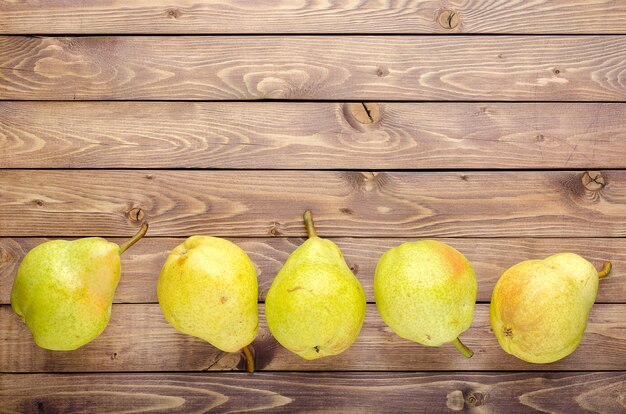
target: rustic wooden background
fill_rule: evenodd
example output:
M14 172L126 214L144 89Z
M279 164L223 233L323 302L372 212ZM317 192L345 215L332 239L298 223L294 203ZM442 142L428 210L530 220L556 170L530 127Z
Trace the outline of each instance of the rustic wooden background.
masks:
M258 410L328 412L626 412L626 1L601 0L449 0L282 0L20 1L0 2L0 412L185 412ZM307 362L288 353L271 337L261 311L260 332L254 344L258 373L245 374L240 354L226 354L197 339L179 333L166 323L156 302L156 279L168 251L192 233L227 237L244 247L258 267L261 303L279 266L303 239L302 211L314 209L319 233L334 239L365 288L369 303L365 324L356 345L343 355ZM39 350L9 305L11 281L26 251L49 238L101 235L116 240L132 235L144 218L152 224L149 236L123 256L123 273L109 326L98 339L73 353ZM507 267L526 258L541 258L560 251L577 251L598 266L607 258L614 263L614 272L602 282L582 345L571 356L551 365L530 365L503 353L489 328L488 305L494 282ZM474 323L461 339L477 353L468 361L450 345L431 349L399 338L384 325L373 304L372 275L380 253L404 240L439 238L462 250L475 265L480 288Z

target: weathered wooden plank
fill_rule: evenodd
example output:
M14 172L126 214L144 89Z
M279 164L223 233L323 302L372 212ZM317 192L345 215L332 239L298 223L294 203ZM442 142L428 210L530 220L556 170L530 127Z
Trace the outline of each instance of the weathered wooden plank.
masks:
M310 0L296 2L285 0L262 2L235 0L209 1L181 1L163 0L135 2L94 0L78 4L70 0L41 1L23 0L18 2L0 2L0 33L84 33L303 33L606 33L623 33L626 26L626 6L623 2L606 0L576 0L572 1L554 0L499 2L484 0L452 0L444 2L429 0L397 1L393 2L376 0L323 2Z
M626 170L608 170L597 172L530 171L518 172L385 172L279 171L26 170L0 170L0 236L128 236L144 217L152 224L149 235L170 237L203 234L218 236L303 236L302 212L311 208L316 216L319 232L323 236L402 237L617 237L626 235Z
M265 322L264 307L260 305L259 335L253 344L256 355L256 363L259 370L335 371L352 370L374 371L443 370L465 371L472 370L626 370L626 304L597 304L593 307L584 338L576 352L562 360L549 365L527 363L505 353L498 344L488 320L488 304L477 304L472 327L461 335L463 342L475 351L474 358L467 359L460 355L450 343L441 347L426 347L398 337L382 322L374 304L369 304L361 334L351 349L337 356L306 361L282 348L270 334ZM202 340L179 333L166 322L157 304L115 304L113 308L111 322L102 335L88 345L71 352L53 352L38 348L32 340L29 330L7 305L0 305L0 372L186 371L243 369L243 356L237 353L223 353Z
M2 411L28 413L77 411L106 413L130 410L137 412L165 412L169 413L266 411L291 413L296 412L333 412L424 413L478 410L489 412L545 412L569 414L576 412L622 413L626 396L626 374L622 372L568 373L291 373L271 372L249 375L240 373L130 374L6 374L0 376L0 400L4 400Z
M330 38L326 36L260 37L233 36L133 37L0 37L0 99L36 99L84 100L121 99L239 100L244 99L427 100L567 100L622 101L626 99L624 63L626 59L626 36L445 37L437 36L355 36Z
M543 258L555 253L568 251L580 254L588 259L599 269L605 260L610 260L614 266L610 276L601 281L596 303L626 303L626 239L617 238L591 239L521 239L496 239L439 239L462 251L472 263L475 269L479 287L477 300L489 302L496 280L507 268L522 260ZM122 262L123 274L114 299L118 303L138 303L157 302L155 286L162 266L171 249L185 240L180 238L146 238L125 253ZM230 238L247 252L257 267L259 283L259 298L263 302L273 279L290 253L302 243L301 238ZM377 261L384 251L411 239L363 239L339 238L334 240L341 249L347 262L363 285L368 301L373 302L373 276ZM48 239L32 238L0 239L0 304L10 303L10 289L19 264L26 252ZM120 244L125 239L110 239Z
M626 168L626 103L587 104L439 103L307 103L273 102L256 103L140 102L0 102L0 168L204 168L327 169L508 168ZM367 118L366 105L372 118Z

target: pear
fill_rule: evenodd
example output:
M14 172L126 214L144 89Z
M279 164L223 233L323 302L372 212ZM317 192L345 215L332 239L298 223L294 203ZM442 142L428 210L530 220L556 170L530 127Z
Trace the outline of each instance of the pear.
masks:
M138 233L126 243L121 246L98 237L84 238L72 241L56 240L44 243L32 249L24 258L18 270L11 293L11 305L14 310L31 330L35 343L44 349L63 351L76 349L88 343L100 335L107 325L110 317L113 298L121 273L120 255L145 235L149 226L144 223Z
M242 350L246 358L246 367L249 372L254 372L254 359L248 345L256 338L258 327L258 286L256 270L253 263L248 256L239 246L225 239L206 236L193 236L172 250L161 271L158 283L158 300L166 320L179 331L202 339L224 352L233 352Z
M339 354L349 348L355 341L363 324L366 307L366 301L363 288L346 263L340 250L334 242L317 237L311 211L305 211L304 218L308 239L292 253L272 283L266 298L265 311L269 329L279 343L292 352L307 360Z
M611 262L605 262L602 272L597 272L592 264L577 254L569 253L559 253L542 260L529 260L521 262L506 270L496 283L492 296L490 310L490 319L493 330L502 348L508 353L528 362L537 363L550 363L563 358L575 350L582 339L590 310L595 300L600 278L605 277L611 270Z
M374 289L376 304L383 321L400 337L429 346L439 346L450 341L466 357L471 357L474 353L458 339L459 335L470 327L477 293L477 283L474 271L469 261L459 251L444 243L433 240L424 240L404 243L389 250L382 255L375 270Z

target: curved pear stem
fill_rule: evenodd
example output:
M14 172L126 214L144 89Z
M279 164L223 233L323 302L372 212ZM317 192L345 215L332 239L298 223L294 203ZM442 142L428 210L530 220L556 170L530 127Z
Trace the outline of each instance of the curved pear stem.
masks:
M598 273L598 278L603 278L609 275L610 271L611 273L612 266L611 262L607 261L605 262L604 262L602 270L599 272Z
M303 217L308 237L310 238L313 237L317 237L317 232L316 232L314 224L312 211L309 210L305 211L305 212Z
M248 345L242 348L246 361L246 371L249 373L253 373L255 370L255 364L254 357L249 347L249 345Z
M148 230L148 224L144 222L138 232L130 239L127 242L120 246L120 255L122 254L133 245L142 238L144 237Z
M458 337L456 339L452 341L453 344L456 348L463 356L467 358L470 358L474 355L473 351L463 344Z

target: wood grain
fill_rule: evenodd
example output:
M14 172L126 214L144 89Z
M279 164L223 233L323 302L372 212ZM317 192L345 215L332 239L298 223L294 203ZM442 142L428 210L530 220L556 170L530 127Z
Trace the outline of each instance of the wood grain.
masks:
M465 359L450 343L440 347L426 347L401 338L391 331L381 320L375 305L369 304L364 325L359 337L350 350L336 356L307 361L281 347L270 334L265 322L264 306L260 305L259 334L253 345L258 370L303 371L342 371L347 370L370 371L452 370L457 371L480 370L580 370L584 371L605 370L626 370L626 304L596 304L592 309L585 335L578 349L566 358L549 365L527 363L505 353L500 347L491 330L488 305L480 304L476 305L473 326L461 335L462 341L476 352L473 358ZM66 352L46 351L36 346L27 327L7 305L0 305L0 372L79 372L239 370L244 368L242 354L221 352L204 341L178 332L165 321L158 304L114 304L110 324L99 338L76 351Z
M469 411L521 413L519 412L545 412L569 414L577 412L610 413L623 413L626 394L626 373L620 372L583 373L577 372L557 373L287 373L272 372L249 375L240 373L130 374L78 374L0 375L0 399L5 401L0 413L26 413L82 411L107 413L131 410L135 412L165 412L169 413L267 411L286 413L301 412L332 413L342 412L423 413Z
M0 168L159 168L326 169L507 168L626 168L626 103L587 104L545 103L355 103L227 102L223 103L171 102L0 102ZM377 119L360 120L358 110L365 111L364 106L379 110Z
M540 259L555 253L568 251L577 253L588 259L599 269L605 260L610 260L614 266L610 276L601 280L596 303L626 303L626 239L619 238L587 239L531 239L498 239L439 239L462 251L472 263L475 269L479 287L477 301L489 302L495 282L506 269L518 262L529 259ZM116 303L138 303L157 302L156 285L161 268L169 252L184 240L180 238L146 238L123 255L122 262L123 275L117 289L115 299ZM257 269L259 284L259 300L264 300L273 279L287 258L304 240L297 238L230 238L249 254ZM369 239L338 238L334 240L341 249L348 264L362 283L369 302L373 302L373 277L378 258L388 249L411 239ZM0 304L10 303L10 291L19 263L29 250L48 239L32 238L0 239ZM120 244L125 239L110 239Z
M0 36L0 99L82 100L133 99L209 100L273 99L394 100L497 100L626 101L626 36L535 36L531 37L497 36L448 37L444 36L351 36L347 37L303 36L281 37L270 36L118 37L36 37Z
M245 410L287 412L625 412L626 402L626 149L626 3L607 0L545 0L500 2L491 0L325 1L172 0L0 1L0 412L239 412ZM156 301L156 279L168 251L192 233L225 236L244 247L258 267L261 302L285 258L304 240L301 213L313 208L320 235L333 237L364 286L369 303L362 333L348 353L315 361L303 361L280 346L268 331L261 303L259 336L253 344L258 373L242 374L244 367L242 354L222 352L203 341L177 332L164 319ZM8 305L13 276L26 251L50 238L103 235L119 243L146 219L151 223L150 236L126 254L110 325L99 338L75 352L52 352L36 347L28 330ZM555 364L531 365L506 354L499 346L488 321L488 303L493 285L502 271L520 260L543 257L559 251L575 251L599 266L607 258L615 264L613 274L602 281L583 341L576 352ZM473 326L460 336L476 355L467 361L450 345L432 349L401 339L383 324L373 302L373 272L380 253L404 241L436 237L458 248L474 263L480 284Z
M93 235L126 237L134 233L139 221L147 219L151 224L150 236L188 236L194 234L208 234L216 236L304 236L302 213L309 208L315 212L319 235L323 236L396 237L618 237L626 235L626 170L606 170L592 174L596 181L585 181L592 176L583 171L469 172L374 172L288 171L230 171L0 170L0 236L74 236Z
M433 0L391 1L370 0L360 1L355 0L324 2L309 0L296 2L285 0L262 2L238 0L204 1L177 1L167 0L126 2L119 0L91 1L78 4L70 0L49 0L43 3L35 0L24 0L17 2L0 2L0 33L183 33L454 33L623 33L626 26L626 6L623 2L606 0L547 0L531 1L451 0L444 2ZM438 17L447 9L457 14L452 24Z

